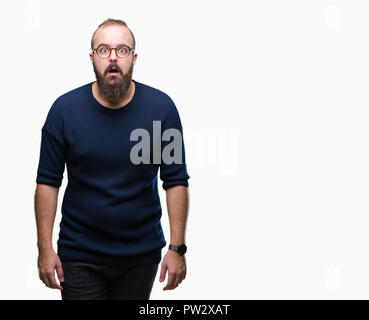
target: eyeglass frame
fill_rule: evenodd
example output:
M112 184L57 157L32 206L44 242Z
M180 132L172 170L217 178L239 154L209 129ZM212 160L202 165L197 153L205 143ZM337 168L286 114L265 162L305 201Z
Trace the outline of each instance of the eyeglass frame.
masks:
M99 46L92 50L93 52L95 51L99 58L104 59L108 59L111 55L112 50L114 50L117 57L121 59L125 59L126 58L130 55L131 51L134 52L135 48L132 48L125 44L122 44L117 47L113 48L108 46L109 45L101 44ZM97 52L97 50L102 46L106 46L110 51L109 50L109 54L106 58L102 58ZM129 48L129 52L127 56L123 57L123 58L118 55L116 49L123 46L127 47Z

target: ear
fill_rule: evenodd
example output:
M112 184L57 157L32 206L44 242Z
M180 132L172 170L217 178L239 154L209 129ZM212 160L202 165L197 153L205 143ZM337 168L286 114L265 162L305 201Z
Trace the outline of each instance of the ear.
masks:
M90 52L89 54L91 62L92 64L93 62L93 53Z
M136 63L137 58L137 54L135 51L133 58L133 63L132 61L133 65Z

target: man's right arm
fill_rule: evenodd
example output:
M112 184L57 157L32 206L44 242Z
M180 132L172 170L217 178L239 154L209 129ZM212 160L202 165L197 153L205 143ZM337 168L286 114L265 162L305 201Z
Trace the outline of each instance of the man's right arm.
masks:
M60 282L64 282L62 266L60 259L54 250L52 244L52 235L57 207L58 195L59 189L60 188L45 184L37 184L35 195L35 213L37 228L37 244L39 252L38 263L39 275L40 279L44 282L47 287L58 289L63 289L56 281L55 276L55 269L56 271Z
M58 98L53 104L49 111L45 122L41 130L41 136L40 155L36 180L37 185L35 193L35 212L37 228L37 244L39 252L38 261L39 276L46 286L53 288L62 289L55 279L55 269L60 282L64 282L62 266L59 257L53 248L52 241L52 236L57 207L59 188L62 184L63 175L68 151L68 144L65 137L65 130L64 125L66 121L63 116L64 106L62 99Z

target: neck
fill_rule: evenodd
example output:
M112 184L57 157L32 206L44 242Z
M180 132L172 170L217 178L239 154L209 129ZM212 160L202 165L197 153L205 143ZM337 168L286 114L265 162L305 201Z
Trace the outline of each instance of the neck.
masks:
M118 108L123 107L130 102L130 101L133 97L135 89L135 85L132 79L128 90L126 95L122 98L117 100L118 99L111 99L107 97L103 96L101 96L99 91L98 88L97 82L95 81L92 86L92 91L93 95L98 102L104 106L110 108Z

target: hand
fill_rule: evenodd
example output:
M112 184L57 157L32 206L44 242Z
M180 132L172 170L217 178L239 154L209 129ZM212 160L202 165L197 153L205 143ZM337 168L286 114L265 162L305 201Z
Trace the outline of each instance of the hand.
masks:
M44 283L48 287L54 289L58 289L63 290L62 286L56 282L55 275L55 270L56 270L59 281L62 282L64 281L62 266L60 259L53 249L45 250L39 252L38 263L39 277Z
M163 282L166 276L166 272L168 269L168 280L167 285L162 290L170 290L174 289L185 279L186 275L186 262L184 254L182 256L178 253L172 250L168 250L168 251L163 259L161 266L161 270L159 282Z

